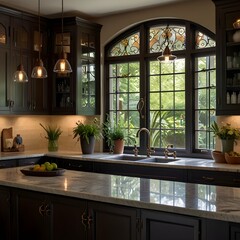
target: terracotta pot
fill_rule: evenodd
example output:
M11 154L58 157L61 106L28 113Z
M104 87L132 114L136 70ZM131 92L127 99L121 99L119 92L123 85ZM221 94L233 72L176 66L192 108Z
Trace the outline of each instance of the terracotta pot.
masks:
M212 157L215 161L217 163L226 163L225 154L219 151L215 151L215 150L211 152L212 156Z
M114 140L114 149L113 153L116 154L122 154L124 150L124 140L122 139L118 139L120 140Z
M84 154L92 154L94 151L95 144L95 140L94 136L90 136L89 139L89 144L85 138L80 137L80 142L83 155Z

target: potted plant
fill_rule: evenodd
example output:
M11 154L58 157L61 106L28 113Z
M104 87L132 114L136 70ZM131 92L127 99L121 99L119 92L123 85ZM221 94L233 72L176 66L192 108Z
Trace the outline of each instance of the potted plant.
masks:
M47 135L47 136L44 137L47 139L48 139L48 151L57 151L58 149L58 141L59 137L62 133L62 131L60 127L56 126L46 125L45 127L44 125L40 123L40 125L45 131Z
M108 146L110 150L110 152L112 152L116 154L122 154L124 150L124 141L125 139L129 139L129 136L126 137L125 131L124 128L124 124L120 121L117 123L112 123L108 114L107 115L106 120L103 124L102 130L103 132L103 136L106 140Z
M76 122L76 126L73 129L73 134L74 134L73 138L77 138L78 142L80 140L81 147L83 155L84 154L91 154L94 152L95 140L100 138L101 136L101 129L98 123L97 124L98 120L95 118L93 123L88 124L84 124L84 123L80 121Z
M220 126L214 121L211 126L211 130L213 131L214 135L220 138L222 145L222 152L224 153L233 151L234 145L235 144L237 139L240 139L240 133L239 129L232 127L231 124L227 123L224 125Z

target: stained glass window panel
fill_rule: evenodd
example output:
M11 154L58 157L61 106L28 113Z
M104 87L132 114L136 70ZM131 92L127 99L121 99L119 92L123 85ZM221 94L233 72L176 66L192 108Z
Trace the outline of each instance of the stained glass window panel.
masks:
M137 32L125 38L118 42L111 48L109 52L109 56L115 57L122 56L132 55L136 55L140 53L140 34L141 33Z
M196 43L195 42L196 49L206 48L215 47L216 45L215 41L208 36L199 31L196 31L196 33L195 37Z
M186 31L184 26L182 26L172 25L168 26L168 30L166 31L167 26L165 25L159 25L161 26L157 26L150 28L149 33L149 52L152 53L162 52L168 44L169 42L169 47L171 51L185 50L185 37Z

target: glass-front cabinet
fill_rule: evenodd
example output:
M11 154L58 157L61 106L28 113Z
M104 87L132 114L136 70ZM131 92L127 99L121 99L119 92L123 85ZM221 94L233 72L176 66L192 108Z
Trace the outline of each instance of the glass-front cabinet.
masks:
M80 82L81 86L81 94L82 96L79 102L80 103L79 107L80 107L82 113L89 114L96 113L95 109L97 108L97 101L96 89L97 85L96 80L97 82L96 71L96 43L94 35L90 33L82 32L80 42L81 50L82 67L81 78Z
M213 0L216 6L216 19L217 53L217 104L216 115L240 115L240 9L239 0ZM239 24L235 24L239 21Z
M100 44L99 40L100 36L101 25L95 24L76 17L71 17L67 18L64 18L64 24L63 35L61 31L61 19L54 20L52 24L54 37L54 55L52 65L54 66L62 50L67 54L67 58L72 68L72 73L53 73L53 90L52 113L57 114L70 114L93 115L100 113L100 57L99 52Z

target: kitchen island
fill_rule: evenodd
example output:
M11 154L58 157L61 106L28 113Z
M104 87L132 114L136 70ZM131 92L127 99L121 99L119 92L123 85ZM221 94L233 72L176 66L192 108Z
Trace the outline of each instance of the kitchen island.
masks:
M25 176L20 172L21 167L14 168L0 169L1 215L0 222L5 222L5 232L7 228L6 223L8 218L14 236L5 239L28 239L26 233L27 228L29 234L33 234L32 230L41 229L42 235L33 239L66 239L56 237L68 232L66 228L86 239L156 239L159 234L163 234L162 239L219 239L236 239L240 231L240 188L213 186L152 179L103 174L66 170L62 176L48 177ZM170 194L166 194L163 186L170 186L174 189ZM40 220L48 217L47 226L51 229L45 229L46 220ZM79 228L73 228L74 224ZM108 231L103 234L102 230ZM182 233L184 238L179 237Z

